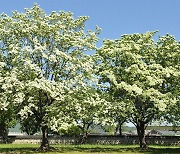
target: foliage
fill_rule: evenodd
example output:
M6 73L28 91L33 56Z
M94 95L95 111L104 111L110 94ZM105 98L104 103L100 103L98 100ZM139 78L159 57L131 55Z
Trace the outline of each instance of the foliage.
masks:
M107 91L113 96L116 96L113 98L119 102L119 106L124 106L125 103L127 107L123 108L124 112L125 111L130 109L130 120L134 123L137 128L138 134L142 139L146 125L155 119L160 117L167 110L172 108L177 102L177 98L171 90L166 91L169 87L166 81L172 78L179 78L179 69L177 66L178 59L176 58L176 64L170 65L163 65L162 60L159 60L162 45L159 44L159 41L155 43L153 39L155 32L148 32L144 34L123 35L120 39L116 40L105 40L103 46L98 50L99 60L99 75L101 75L101 81L108 85ZM176 57L179 52L179 43L176 43L177 50L168 50L169 52L173 52ZM165 48L170 48L171 44L169 43ZM163 38L167 38L168 36L159 38L160 41Z
M1 111L0 118L0 136L2 136L3 142L3 143L7 143L8 142L8 138L9 128L15 126L16 122L15 115L13 107L8 106L8 109L6 110Z
M10 127L14 126L16 122L15 117L15 105L19 105L22 102L23 98L23 94L21 90L22 86L21 82L18 79L17 72L18 70L17 63L14 62L14 66L12 66L12 62L16 56L13 56L8 53L6 46L7 42L6 42L3 40L4 38L2 30L0 33L0 79L0 136L2 136L4 144L5 143L7 142L8 130ZM1 26L2 26L1 24L0 28L1 30Z
M36 122L36 118L34 114L32 115L31 115L27 118L20 121L20 127L21 131L27 133L29 135L33 135L38 132L40 132L40 130L41 126L39 124L37 120Z
M89 18L85 16L81 16L74 20L72 12L53 12L48 15L36 4L30 9L25 9L25 13L13 12L11 17L5 14L0 14L0 122L7 128L12 126L15 117L14 113L18 112L19 119L22 125L22 129L31 134L41 130L43 135L42 143L41 147L49 148L48 137L48 130L57 131L71 129L71 127L79 127L83 133L87 134L89 129L92 124L101 124L102 125L113 124L119 127L126 121L129 120L134 123L137 129L141 145L145 144L144 140L144 131L147 125L154 120L163 118L177 126L179 125L180 113L180 100L179 91L180 87L179 83L180 79L180 42L176 41L174 37L170 35L162 36L155 42L153 38L156 32L148 32L144 34L139 34L123 35L120 39L114 40L104 40L103 46L97 50L96 45L100 30L97 26L95 31L90 30L85 32L85 23ZM95 55L86 55L85 52L94 50L98 51Z
M167 34L166 36L160 37L160 38L157 43L158 52L156 57L154 57L157 62L161 64L164 68L167 68L166 77L163 83L162 89L163 93L171 93L176 100L177 100L175 104L171 107L167 109L165 114L164 115L165 120L166 120L171 123L176 127L176 126L180 126L180 90L179 92L180 86L180 42L175 40L174 36Z
M57 126L53 129L63 129L63 126L65 130L67 126L68 127L77 126L81 131L79 132L83 135L80 142L82 143L86 142L90 129L94 124L99 124L106 121L107 120L103 115L105 114L106 110L105 111L108 102L104 99L102 97L97 91L97 89L95 89L86 85L88 87L82 87L82 86L76 90L74 90L72 94L68 96L65 100L65 102L68 102L66 106L64 108L62 113L67 116L64 118L68 119L67 123L66 125L61 125L61 121L60 119L58 123L57 121ZM59 119L58 117L63 115L58 114L60 113L59 108L59 104L56 104L55 109L53 114L54 116L52 117Z
M12 17L2 14L0 18L1 37L2 51L7 63L14 69L15 64L17 64L19 70L14 70L22 84L23 98L23 102L21 99L21 105L18 106L20 116L22 121L32 120L32 114L45 135L42 136L47 136L48 132L47 131L50 125L49 110L54 108L47 108L57 102L62 102L62 107L64 97L78 85L84 82L84 79L87 78L82 72L90 67L90 63L84 61L84 52L88 50L92 50L96 48L95 44L98 39L96 36L99 32L98 27L96 32L90 31L84 33L85 22L89 17L79 17L76 19L73 18L73 13L60 11L59 13L53 12L49 15L46 15L44 11L40 7L35 4L33 8L29 9L25 9L25 13L20 13L16 11L12 12ZM44 142L48 143L47 140Z
M72 127L68 127L68 129L60 129L58 132L58 134L62 135L73 136L79 136L82 132L82 130L77 126L70 126Z

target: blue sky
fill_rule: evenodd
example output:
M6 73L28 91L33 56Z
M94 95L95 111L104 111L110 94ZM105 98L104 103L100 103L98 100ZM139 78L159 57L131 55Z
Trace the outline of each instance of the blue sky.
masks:
M150 31L159 30L158 35L164 35L167 33L174 35L177 40L180 40L180 17L179 19L180 11L180 0L35 0L28 0L24 1L16 0L1 0L0 13L4 12L9 15L11 15L11 11L16 10L23 12L25 8L31 8L35 2L42 7L48 15L52 11L57 11L61 10L73 12L75 17L80 16L90 16L90 20L86 24L88 29L94 29L97 24L102 30L100 36L100 43L97 45L101 45L103 39L115 39L119 38L122 34L141 33L145 33L143 32Z

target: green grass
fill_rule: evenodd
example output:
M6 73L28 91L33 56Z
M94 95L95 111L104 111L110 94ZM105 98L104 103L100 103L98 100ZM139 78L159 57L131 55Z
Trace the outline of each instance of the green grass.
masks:
M87 145L52 145L53 149L50 151L45 153L51 154L59 153L70 154L76 154L93 153L108 154L113 153L111 154L126 153L141 153L158 154L163 153L161 154L176 153L180 153L180 146L149 146L149 147L146 151L142 150L139 149L138 145L91 145L85 144ZM15 154L27 154L25 153L37 154L44 153L44 152L37 151L37 150L39 146L38 144L0 144L0 153Z

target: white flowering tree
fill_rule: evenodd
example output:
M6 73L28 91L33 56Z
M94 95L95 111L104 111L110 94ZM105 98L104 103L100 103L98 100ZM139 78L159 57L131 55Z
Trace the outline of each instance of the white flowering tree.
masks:
M167 71L166 79L163 82L162 89L163 93L165 93L169 92L173 94L173 97L175 97L177 101L176 102L173 106L169 107L167 111L166 109L166 114L163 115L165 121L166 120L175 126L175 127L180 125L180 91L179 93L180 85L180 42L175 40L174 36L167 34L166 36L160 37L157 43L157 47L158 49L156 55L152 55L156 62L161 64L164 68L169 68Z
M52 123L55 119L56 126L52 129L59 132L59 130L64 129L70 128L72 126L76 126L80 128L82 134L82 138L80 138L80 143L85 143L88 136L89 130L92 125L95 124L105 123L105 121L108 121L104 115L106 115L108 111L107 110L108 103L103 97L102 93L100 93L99 89L101 85L98 84L98 76L95 75L96 69L94 59L94 57L89 55L85 55L81 63L81 67L77 76L70 82L71 86L69 87L75 87L67 91L67 95L64 97L64 101L53 103L53 109L54 107L52 114L53 116ZM63 102L64 102L63 110L61 107L60 107L62 103ZM66 124L62 125L63 121L66 121ZM64 116L61 115L67 115L63 118L65 119L59 118Z
M15 97L16 89L15 91L16 85L15 87L16 82L16 78L6 70L5 63L4 64L1 60L0 65L1 65L0 68L0 136L2 136L3 142L6 143L7 143L8 139L8 128L9 128L14 124L15 120L14 109L14 104L17 102L12 102L17 98Z
M115 130L114 134L120 136L122 136L122 127L125 122L128 122L130 115L130 114L132 110L131 106L127 103L125 103L117 97L112 97L113 94L111 94L111 99L108 101L111 102L108 114L109 118L114 122L113 125L115 126Z
M33 8L29 9L25 9L25 13L19 13L15 10L12 14L12 18L4 14L1 17L1 29L4 33L4 42L8 42L6 46L11 49L11 52L18 55L15 60L20 62L19 67L20 70L19 77L24 86L23 85L24 95L24 99L19 109L20 110L19 114L22 121L34 117L34 123L37 123L39 128L42 132L42 138L41 149L47 150L49 149L48 134L48 129L53 125L50 121L50 110L54 110L50 106L54 103L59 102L61 108L62 108L65 96L72 90L79 84L79 78L82 82L85 74L82 73L82 68L84 53L86 51L94 50L96 47L95 43L98 40L96 36L99 32L99 28L96 32L90 31L84 33L85 21L89 18L85 16L74 19L72 12L53 12L47 16L45 13L40 7L35 4ZM90 64L86 63L86 68L88 68Z
M99 74L102 78L102 82L106 83L110 88L111 93L113 91L118 99L114 99L119 101L119 106L127 104L128 108L123 108L128 111L130 106L130 119L132 123L136 126L140 144L140 148L146 148L145 133L146 126L163 113L173 106L177 101L176 97L173 96L173 91L163 91L164 82L172 77L176 77L178 75L176 65L169 66L165 66L161 64L161 60L157 61L159 57L158 53L160 53L160 45L152 40L155 32L148 32L144 34L123 35L120 39L116 40L105 40L103 45L98 51L99 57ZM168 53L171 54L172 50L167 50ZM178 52L177 50L174 52Z
M18 106L23 100L24 95L21 91L22 89L22 85L18 78L18 71L17 64L18 64L15 59L17 58L17 55L11 53L11 49L9 47L9 42L7 39L6 32L4 29L3 24L1 24L0 29L0 135L2 136L4 143L7 143L8 129L9 128L15 124L15 106ZM5 19L0 18L0 23L3 23Z
M96 89L92 87L88 87L86 84L86 87L80 87L73 91L66 97L64 101L68 102L61 113L61 114L65 114L69 121L66 126L62 126L65 127L76 126L80 128L82 135L80 139L80 143L82 144L86 143L86 140L88 136L90 129L92 125L98 125L107 120L105 116L104 115L108 114L106 113L106 109L108 102L104 99L102 98L102 94L98 93L97 89ZM53 113L55 118L60 119L57 117L62 115L57 114L60 112L59 109L59 104L56 103L54 106L55 108L55 112ZM57 125L55 128L56 132L58 129L62 129L62 127L58 125L57 121Z
M13 68L13 70L8 70L5 63L1 62L0 75L0 136L2 136L4 144L5 142L6 144L8 140L7 135L8 137L8 129L14 125L16 120L15 121L16 117L15 112L16 106L17 106L21 103L23 99L23 94L19 91L21 91L21 82L17 80L16 73ZM4 64L4 66L1 65Z

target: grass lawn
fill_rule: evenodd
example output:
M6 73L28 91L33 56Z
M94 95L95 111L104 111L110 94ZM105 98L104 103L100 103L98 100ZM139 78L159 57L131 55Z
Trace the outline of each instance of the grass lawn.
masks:
M46 152L46 153L51 154L59 153L70 154L76 154L93 153L110 154L110 153L114 154L123 153L144 153L155 154L164 153L162 154L173 153L180 154L180 146L149 146L148 150L144 151L140 150L138 146L139 145L53 145L51 146L55 148L49 152ZM0 144L0 153L13 154L20 154L24 153L24 154L28 153L35 154L45 153L45 152L42 152L36 151L39 146L38 144Z

